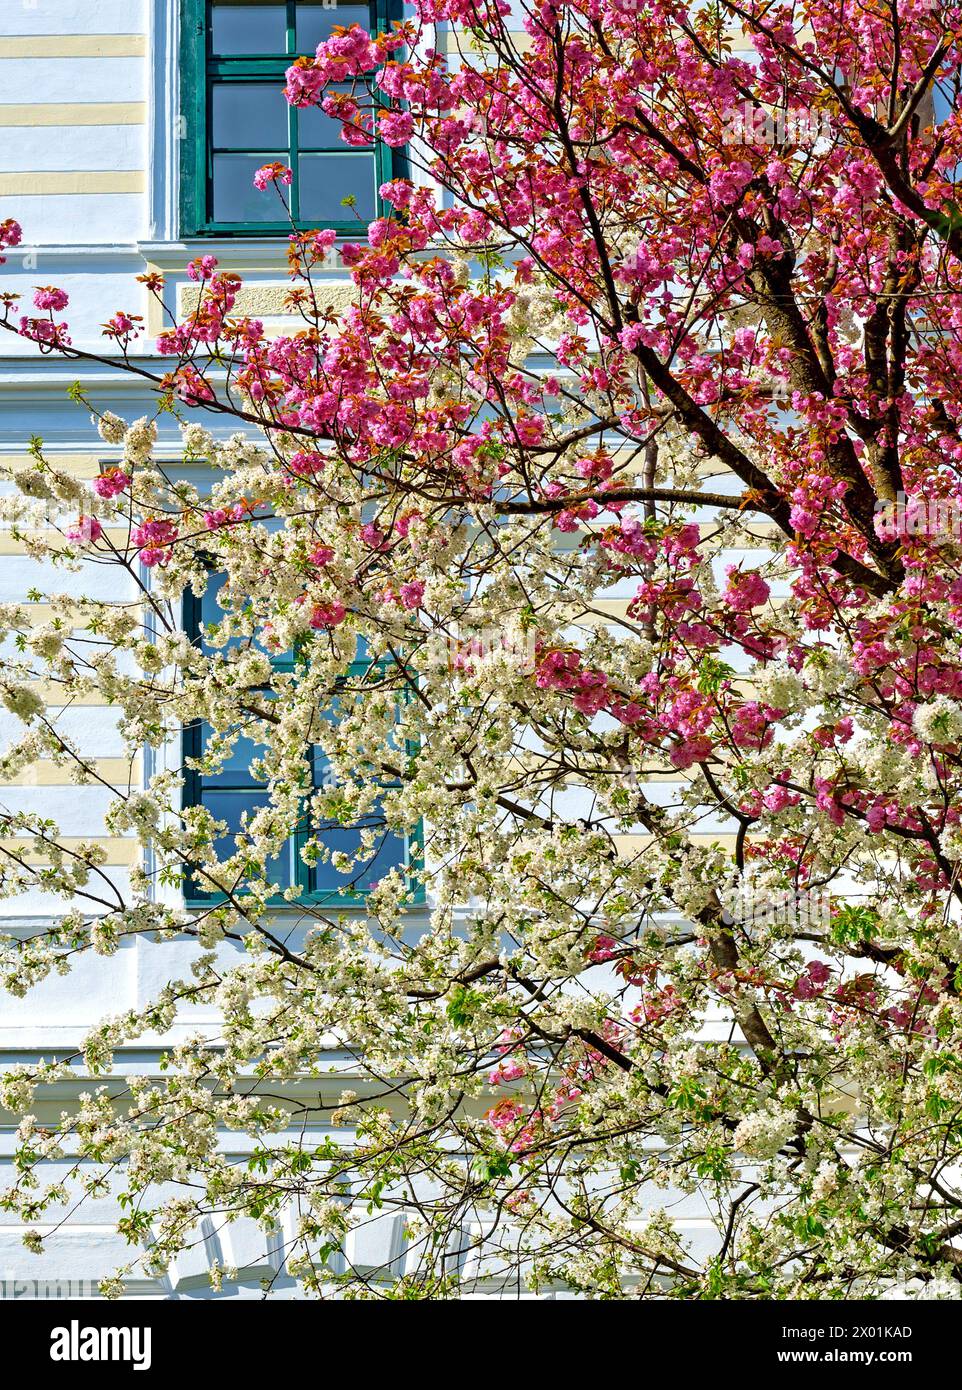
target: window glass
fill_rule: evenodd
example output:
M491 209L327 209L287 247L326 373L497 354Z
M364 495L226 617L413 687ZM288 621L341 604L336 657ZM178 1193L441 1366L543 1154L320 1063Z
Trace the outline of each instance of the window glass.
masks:
M935 123L938 124L947 119L953 107L955 96L952 84L944 82L935 84L932 92Z
M226 832L215 841L215 851L219 859L224 860L237 851L236 836L245 830L245 822L257 811L269 805L269 794L265 791L258 792L246 788L230 790L205 790L202 799L203 804L217 820L226 823ZM295 880L294 844L293 837L282 853L266 862L266 876L280 892L291 886Z
M222 762L218 772L203 774L203 781L206 801L206 789L210 787L227 787L232 788L263 787L263 783L257 780L250 771L252 761L262 755L264 746L243 734L238 734L231 752ZM201 726L200 738L201 742L201 756L207 753L211 731L210 727L205 721Z
M374 162L369 158L335 154L305 154L300 158L300 216L310 222L345 220L349 215L342 206L342 200L349 195L355 198L354 212L364 221L372 220L375 210Z
M216 55L278 54L286 52L286 5L282 3L239 3L235 0L225 3L220 0L214 0L211 9L211 36L212 52Z
M379 185L399 170L402 155L380 147L349 148L340 137L340 124L315 107L289 108L283 94L286 71L298 55L308 56L339 27L358 25L369 33L384 25L386 10L358 3L322 3L318 0L183 0L185 34L194 36L188 79L182 85L187 126L193 138L183 143L182 186L186 236L211 233L270 235L285 232L291 218L300 227L332 226L348 233L377 215ZM254 189L252 180L258 167L276 161L293 169L293 184Z
M253 186L253 177L259 167L274 160L283 159L283 155L275 152L262 154L214 154L213 159L213 216L215 221L231 223L272 223L282 219L284 213L274 187L262 192ZM281 195L286 197L286 190L281 186Z
M267 875L279 894L296 883L306 892L327 896L364 891L394 867L404 870L407 862L407 838L386 828L381 804L379 798L368 816L351 825L327 818L312 827L308 822L308 796L312 791L335 786L328 758L319 744L304 750L304 823L292 827L287 848L267 864ZM237 852L236 837L244 828L244 818L271 804L268 789L250 770L261 751L254 720L250 726L239 723L233 749L213 774L191 773L185 788L185 804L201 804L227 826L216 842L215 851L222 861ZM364 851L346 874L327 862L308 867L300 857L299 846L307 835L315 834L332 853L341 851L353 858L361 849L361 833L366 827L376 830L373 848ZM226 580L222 574L212 574L202 600L186 599L187 632L200 641L199 626L218 622L225 612L218 601ZM213 731L207 722L199 722L184 730L184 755L191 758L205 754ZM337 720L340 712L338 700L333 700L323 712L324 719ZM202 882L195 882L188 896L209 901ZM389 783L372 768L369 774L383 786ZM397 743L391 738L388 746L397 753Z
M288 106L277 83L227 82L213 82L211 92L212 141L214 148L231 150L252 149L288 149Z
M320 107L304 107L297 110L298 134L298 141L300 149L322 149L343 150L344 146L340 138L341 122L326 114ZM339 90L333 87L332 91Z
M328 5L304 3L296 6L296 46L299 53L306 53L316 48L317 44L330 37L335 25L346 27L356 24L370 31L370 11L366 5L348 4Z
M379 816L375 815L363 819L356 827L344 827L335 822L323 822L319 828L320 837L332 852L345 852L353 857L358 854L361 840L361 827L380 827L373 851L368 852L367 857L358 858L351 869L345 873L338 870L330 862L317 864L313 873L313 890L318 893L342 892L346 889L366 889L383 877L394 867L403 870L406 860L404 839L396 834L386 830Z

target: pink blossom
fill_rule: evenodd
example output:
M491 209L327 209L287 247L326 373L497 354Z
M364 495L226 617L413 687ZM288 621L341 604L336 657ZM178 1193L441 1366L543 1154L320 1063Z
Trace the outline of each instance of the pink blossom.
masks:
M94 517L80 517L76 523L66 528L65 533L66 539L75 543L94 543L103 536L103 528L99 520Z
M312 609L308 625L313 629L331 629L337 626L344 620L347 610L341 602L336 600L325 604L316 604Z
M263 191L271 184L277 185L279 184L288 185L292 184L293 170L279 161L272 161L256 169L253 179L253 184L258 190Z
M176 523L170 520L149 518L131 531L131 542L140 552L139 558L147 568L166 563L170 556L170 548L178 537L178 528Z
M35 306L39 309L44 310L59 311L65 308L69 301L68 295L63 289L52 286L45 286L36 288L33 300Z
M119 467L113 467L105 470L93 480L93 489L101 498L109 499L119 494L129 487L132 480L131 475Z
M214 275L218 262L216 256L206 254L195 258L189 263L186 271L188 278L194 281L207 281Z
M412 581L400 585L400 595L403 606L408 609L418 609L422 602L425 588L424 581Z
M726 567L728 583L723 595L725 602L738 612L747 612L766 603L770 594L770 587L757 571L742 571L732 564Z
M22 239L22 230L19 223L10 217L0 222L0 251L19 245ZM0 264L4 263L6 258L0 255Z
M712 749L712 741L707 735L697 735L688 738L678 745L673 746L669 754L669 760L674 767L680 770L686 770L696 763L704 761L710 754Z
M379 194L384 201L391 203L397 210L402 210L409 206L414 187L407 181L402 179L395 179L380 185Z

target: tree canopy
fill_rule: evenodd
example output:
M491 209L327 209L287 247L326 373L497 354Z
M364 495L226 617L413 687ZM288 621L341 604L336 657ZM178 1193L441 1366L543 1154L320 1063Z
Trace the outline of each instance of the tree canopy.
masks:
M678 3L673 0L415 0L412 16L382 36L342 29L288 71L286 99L339 119L346 142L406 148L409 174L380 188L386 211L352 240L292 227L287 327L270 329L240 310L241 280L206 254L189 266L196 298L156 342L168 371L145 365L141 321L120 311L105 325L105 352L156 391L156 413L128 424L79 391L119 461L89 484L35 446L2 513L36 556L68 568L108 565L137 585L136 602L47 594L49 622L7 603L0 697L24 729L0 760L5 778L52 758L84 784L98 777L57 713L91 690L109 697L129 753L158 750L145 788L115 789L106 824L145 847L128 892L109 880L95 843L65 846L54 817L4 814L3 894L38 884L65 901L50 929L4 942L3 978L19 994L89 950L110 955L132 936L199 943L193 967L142 1010L108 1020L88 1038L81 1065L108 1078L116 1048L169 1027L185 1003L216 1002L224 1022L170 1046L167 1071L96 1090L54 1130L31 1119L35 1097L77 1065L72 1058L15 1069L0 1082L2 1102L21 1113L21 1178L3 1201L35 1223L64 1196L42 1160L70 1151L104 1173L124 1168L126 1234L157 1270L195 1237L199 1219L298 1213L287 1266L311 1288L360 1296L449 1297L480 1275L605 1297L739 1298L877 1296L896 1285L952 1287L962 1266L962 795L962 214L960 210L962 9L925 0ZM71 345L64 290L46 285L26 307L6 295L3 327L50 355L92 359ZM404 1212L408 1255L374 1273L337 1262L345 1231L386 1211ZM260 791L244 822L228 826L184 787L241 762ZM210 486L158 459L157 420L181 420L184 458L209 470ZM689 1196L707 1204L713 1235L693 1246L673 1218ZM356 299L346 311L329 303L330 267L347 267ZM290 171L273 163L256 175L264 197L283 199ZM308 875L281 883L275 866L293 838ZM406 859L375 875L377 849L405 838ZM224 1130L250 1136L249 1162L223 1156ZM207 625L192 629L183 615L207 593ZM184 760L182 728L206 731Z

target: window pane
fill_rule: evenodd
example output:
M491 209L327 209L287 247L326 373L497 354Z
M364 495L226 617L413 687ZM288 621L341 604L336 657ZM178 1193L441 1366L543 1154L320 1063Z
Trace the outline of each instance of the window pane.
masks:
M268 147L286 149L288 142L288 105L278 83L218 83L212 85L212 123L213 145L215 149L262 149Z
M257 169L264 164L283 157L275 152L256 155L216 154L213 160L213 217L215 221L224 222L275 223L286 221L286 213L274 184L262 192L253 187L253 176Z
M203 774L203 785L205 789L210 787L231 788L263 787L263 781L254 778L250 770L250 764L254 759L262 757L265 750L263 745L242 734L237 736L230 754L221 764L219 772L211 774ZM201 725L201 756L206 753L211 730L206 722Z
M302 107L297 112L299 146L302 150L322 148L340 150L344 150L344 143L341 139L342 122L329 116L318 107ZM330 88L334 91L346 89Z
M321 4L298 4L296 12L296 46L299 53L305 53L316 48L317 44L331 36L334 24L345 27L357 24L370 32L371 24L370 8L366 5L350 4L325 5Z
M226 822L227 832L215 840L215 851L219 859L225 859L237 851L235 836L241 832L244 813L252 814L269 803L268 793L244 789L236 792L219 790L210 792L205 791L201 801L217 820ZM289 887L293 881L293 862L294 848L292 839L281 855L267 861L267 876L280 890Z
M214 0L211 17L212 49L215 55L248 54L284 54L286 50L286 7L284 3L222 3Z
M202 627L212 624L219 623L225 614L225 609L221 607L218 597L226 581L226 575L218 573L209 575L207 586L201 600L201 621Z
M314 892L342 892L348 889L368 888L394 868L403 869L405 865L405 845L403 837L382 828L381 832L367 858L360 857L348 873L341 873L330 863L317 863L314 872ZM353 827L341 826L335 823L322 823L318 830L318 838L335 853L341 851L353 856L357 853L360 843L360 827L378 826L378 817L368 817Z
M302 156L299 163L300 189L300 219L307 222L351 221L356 213L364 222L373 219L375 206L374 155L311 154ZM342 207L341 202L347 195L354 195L356 202L353 210Z
M229 614L238 611L229 606L222 606L219 597L224 588L226 577L222 574L214 574L209 578L207 588L201 599L200 612L200 645L203 652L221 651L225 652L231 649L250 646L248 637L232 636L219 645L209 642L207 635L207 627L217 627Z

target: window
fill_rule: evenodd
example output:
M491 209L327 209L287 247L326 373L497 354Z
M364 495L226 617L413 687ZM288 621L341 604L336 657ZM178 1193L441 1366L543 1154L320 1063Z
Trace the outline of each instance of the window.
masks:
M416 867L415 847L407 838L387 829L378 809L362 821L347 825L330 820L313 827L308 824L307 796L329 782L329 765L322 748L315 746L305 762L305 819L291 835L283 851L268 866L269 876L279 894L296 884L303 891L300 899L328 905L359 905L368 889L394 867L403 870ZM251 762L257 758L259 746L244 734L239 734L231 753L215 774L203 774L185 766L184 805L202 805L227 828L216 843L218 858L225 859L236 851L235 837L242 829L245 816L269 804L268 789L251 773ZM186 634L205 649L204 632L209 625L218 623L225 614L217 599L225 579L213 576L202 599L186 595L184 617ZM365 859L361 854L348 874L341 872L329 861L307 865L299 853L313 833L333 852L344 851L354 859L360 845L362 829L373 827L381 829ZM204 721L195 721L183 730L184 759L203 756L211 730ZM205 905L218 900L193 878L187 884L185 896L193 905ZM292 657L275 658L278 669L294 669ZM369 668L360 661L350 670L353 678Z
M387 29L393 0L334 0L330 3L306 3L301 0L183 0L181 61L184 128L181 165L183 234L276 234L290 230L273 186L262 192L253 187L253 175L261 165L279 159L294 171L290 188L278 185L297 225L354 232L382 211L377 187L406 170L404 152L379 145L356 150L340 140L340 124L316 108L290 108L283 95L284 73L298 55L309 55L336 25L360 24L371 32Z

